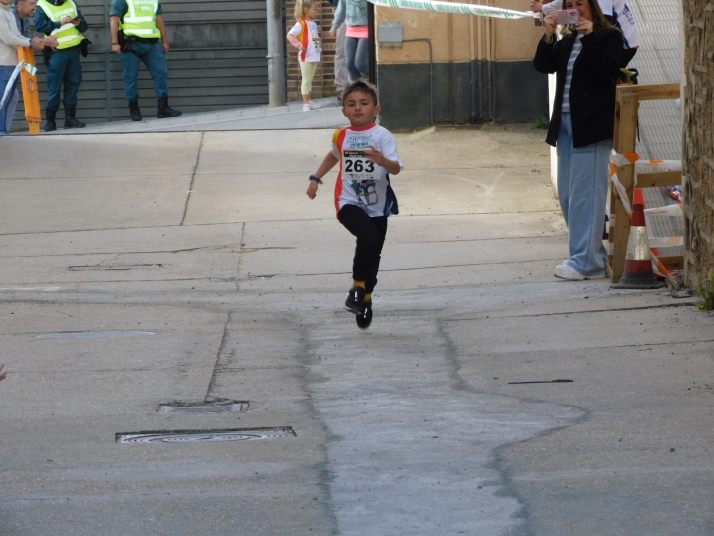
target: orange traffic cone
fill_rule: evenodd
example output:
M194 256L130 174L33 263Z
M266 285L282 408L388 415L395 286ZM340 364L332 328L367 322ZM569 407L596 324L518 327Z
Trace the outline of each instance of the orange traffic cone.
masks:
M631 224L627 247L624 274L618 283L611 285L611 288L622 289L656 289L665 287L666 283L655 278L653 271L649 245L645 224L645 219L642 204L634 204L633 208Z

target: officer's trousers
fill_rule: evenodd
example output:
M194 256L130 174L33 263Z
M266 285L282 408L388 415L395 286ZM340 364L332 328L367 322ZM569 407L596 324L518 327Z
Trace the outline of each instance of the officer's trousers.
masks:
M122 52L121 57L124 73L125 98L130 102L139 99L139 90L137 81L140 64L144 62L152 77L156 93L157 99L168 98L168 72L166 62L166 56L161 47L160 42L152 43L132 42L132 52Z
M57 111L60 104L62 87L64 86L64 97L63 101L65 110L77 107L77 95L82 79L82 72L80 60L80 45L66 49L56 50L51 57L47 72L48 95L46 109Z

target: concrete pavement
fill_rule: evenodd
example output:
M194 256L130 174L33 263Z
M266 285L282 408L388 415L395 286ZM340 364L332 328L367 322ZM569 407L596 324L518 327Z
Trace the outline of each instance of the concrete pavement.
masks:
M307 178L327 151L332 130L147 133L0 139L0 274L0 342L9 377L0 386L0 535L243 535L324 534L361 535L710 535L714 530L714 447L714 316L696 311L696 298L675 299L666 291L614 291L605 280L565 282L552 278L553 267L567 256L567 236L549 181L544 133L525 125L484 127L481 131L417 133L397 136L405 171L393 179L402 214L391 219L371 328L361 332L340 306L350 282L353 239L335 220L332 196L333 172L313 202L306 197ZM238 441L119 443L116 434L125 432L254 429L294 431L282 437ZM161 404L214 402L226 399L249 402L246 412L158 412ZM520 383L560 379L570 383Z

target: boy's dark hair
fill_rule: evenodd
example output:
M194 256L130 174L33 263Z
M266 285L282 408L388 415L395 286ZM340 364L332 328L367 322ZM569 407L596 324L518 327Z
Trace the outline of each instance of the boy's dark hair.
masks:
M343 92L343 104L349 95L353 93L362 93L371 96L376 106L378 103L378 99L376 87L372 84L368 82L362 80L358 80L347 86Z

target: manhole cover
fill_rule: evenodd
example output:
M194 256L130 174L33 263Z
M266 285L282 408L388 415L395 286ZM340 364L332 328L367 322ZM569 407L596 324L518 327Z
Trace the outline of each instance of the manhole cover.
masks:
M222 402L204 403L175 403L160 405L158 411L164 413L176 412L193 413L218 413L241 412L246 411L249 405L248 401L220 401Z
M382 311L374 311L373 315L377 317L402 317L406 318L421 317L432 317L437 315L442 310L433 310L427 309L425 310L404 310ZM340 318L352 318L356 315L347 311L339 311L335 315Z
M116 433L116 443L153 443L157 442L170 443L214 442L223 441L238 441L287 437L297 435L291 427L266 428L201 431L197 430L173 431L152 431L129 433Z

